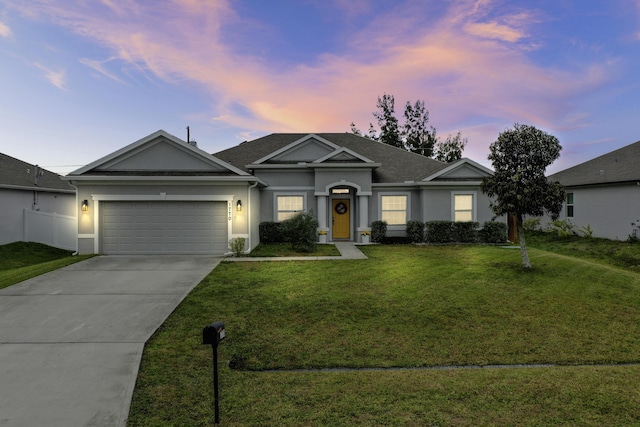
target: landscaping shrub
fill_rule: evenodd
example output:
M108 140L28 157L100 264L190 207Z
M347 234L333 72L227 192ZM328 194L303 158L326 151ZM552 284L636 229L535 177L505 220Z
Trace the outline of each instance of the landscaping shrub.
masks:
M471 222L454 222L455 238L455 242L466 243L473 243L478 241L478 231L479 223L470 221Z
M371 241L377 243L383 243L385 239L387 230L387 223L384 221L373 221L371 224Z
M318 226L318 222L314 216L308 213L300 213L292 218L282 222L281 225L283 233L291 244L293 249L302 252L313 252L316 244L316 230Z
M558 237L565 237L574 235L573 227L574 227L570 220L556 220L548 224L548 230L553 233L557 234Z
M281 227L281 223L275 222L263 222L259 224L259 234L260 242L265 244L274 243L281 243L285 242L285 236Z
M504 222L489 221L484 223L482 230L480 232L481 241L485 243L505 243L507 240L507 226Z
M456 241L456 230L453 221L429 221L425 223L426 233L426 241L429 243L451 243Z
M540 218L530 218L523 221L523 227L526 232L537 231L542 231L541 220Z
M410 220L407 224L406 232L409 243L420 243L424 242L424 223L420 221Z
M232 253L237 257L243 255L245 247L245 240L247 239L240 237L232 239L229 242L229 248Z

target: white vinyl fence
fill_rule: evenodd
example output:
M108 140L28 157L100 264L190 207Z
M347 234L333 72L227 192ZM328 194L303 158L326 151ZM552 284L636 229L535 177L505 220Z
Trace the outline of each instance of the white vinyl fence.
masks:
M77 221L76 217L30 210L24 208L24 241L41 243L68 250L76 250L77 238Z

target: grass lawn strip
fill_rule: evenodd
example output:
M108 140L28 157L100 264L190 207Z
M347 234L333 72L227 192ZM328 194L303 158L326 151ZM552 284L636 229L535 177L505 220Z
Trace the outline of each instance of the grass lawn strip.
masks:
M638 366L571 366L550 368L327 372L253 372L249 370L395 367L524 364L584 365L637 363L640 352L640 276L600 265L584 263L532 249L533 271L522 271L518 252L492 247L459 246L441 247L362 247L369 260L336 262L223 263L188 296L146 346L130 415L130 425L208 425L212 419L211 398L211 353L200 344L202 327L214 320L224 320L228 338L220 345L220 361L228 361L231 369L221 364L222 413L225 425L543 425L547 424L616 425L639 423Z
M0 290L12 285L31 278L83 260L93 255L77 256L72 256L70 251L52 247L43 244L30 242L17 242L0 246Z

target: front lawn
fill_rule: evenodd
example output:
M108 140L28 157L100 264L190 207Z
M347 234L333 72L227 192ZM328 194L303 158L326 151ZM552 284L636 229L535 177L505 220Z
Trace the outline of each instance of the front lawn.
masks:
M213 419L211 380L211 348L200 344L202 328L216 319L226 322L227 339L220 344L221 411L224 426L425 425L624 425L640 423L639 366L583 366L640 362L640 274L587 260L572 258L531 248L532 272L520 269L520 251L487 246L362 246L369 260L268 263L222 263L182 303L146 346L130 413L129 425L209 425ZM356 370L360 368L402 368L498 364L552 364L564 366L551 368L420 370ZM352 368L352 371L290 371L291 369Z
M0 245L0 289L7 287L11 285L82 260L91 256L72 256L72 251L61 249L38 243L28 242L15 242L4 245Z
M246 256L253 257L287 257L310 256L314 257L321 256L340 256L340 253L334 244L316 244L314 252L300 252L293 249L290 243L278 243L266 244L260 243Z

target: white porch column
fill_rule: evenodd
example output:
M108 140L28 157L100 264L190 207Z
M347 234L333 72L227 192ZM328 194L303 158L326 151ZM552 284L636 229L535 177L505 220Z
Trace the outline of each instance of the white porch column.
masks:
M358 195L359 209L359 220L358 229L368 229L368 220L369 196L363 195Z
M358 195L358 203L359 219L357 228L358 234L356 241L360 241L361 242L366 241L368 244L369 236L362 236L362 232L366 230L370 232L368 216L369 200L369 195ZM364 240L363 237L367 237Z
M327 235L329 230L327 222L327 202L328 196L322 195L317 196L317 211L318 227L319 243L326 243L327 239Z

